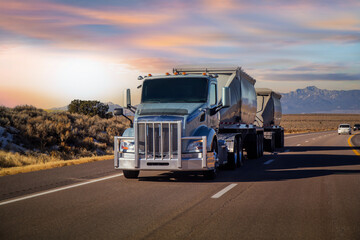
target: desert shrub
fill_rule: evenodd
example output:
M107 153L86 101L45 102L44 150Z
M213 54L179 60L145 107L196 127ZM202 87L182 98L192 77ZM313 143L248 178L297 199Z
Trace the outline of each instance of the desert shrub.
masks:
M13 135L13 143L27 149L27 152L38 153L42 153L51 158L69 159L83 157L94 156L99 154L112 153L114 135L121 135L125 128L128 127L127 121L121 118L115 118L105 119L98 116L89 116L75 113L63 112L49 112L30 106L18 106L12 109L4 107L0 107L0 122L1 126L9 130L11 128L16 130ZM21 164L18 161L15 165Z
M101 117L101 118L105 118L111 115L107 115L107 110L108 112L109 106L106 104L102 103L98 101L82 100L73 100L68 106L68 111L71 113L77 113L91 116L95 116L97 115Z

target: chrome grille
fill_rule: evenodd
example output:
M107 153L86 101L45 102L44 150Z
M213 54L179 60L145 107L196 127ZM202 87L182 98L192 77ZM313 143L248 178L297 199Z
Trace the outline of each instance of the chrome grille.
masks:
M181 121L173 121L169 122L163 121L156 121L152 122L135 122L135 129L137 137L137 151L139 158L149 160L166 160L179 159L179 149L181 153Z

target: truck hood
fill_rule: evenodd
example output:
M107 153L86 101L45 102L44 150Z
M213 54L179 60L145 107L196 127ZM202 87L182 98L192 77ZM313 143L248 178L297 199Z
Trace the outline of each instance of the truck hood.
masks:
M146 103L144 104L140 104L137 109L136 114L136 115L141 116L166 115L182 115L182 116L191 114L192 113L199 108L205 104L203 103Z

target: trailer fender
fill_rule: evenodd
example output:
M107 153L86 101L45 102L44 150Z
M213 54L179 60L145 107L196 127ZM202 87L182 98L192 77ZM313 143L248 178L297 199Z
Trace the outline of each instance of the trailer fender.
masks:
M214 138L216 138L216 133L214 129L206 127L207 126L200 126L200 127L196 129L193 135L194 136L206 136L207 138L207 151L211 151L211 149L212 143Z

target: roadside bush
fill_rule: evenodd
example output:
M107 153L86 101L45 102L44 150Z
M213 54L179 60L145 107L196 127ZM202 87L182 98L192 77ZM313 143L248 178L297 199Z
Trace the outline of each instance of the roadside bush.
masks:
M12 108L0 107L0 126L4 128L9 132L12 132L13 139L11 144L26 150L22 154L29 153L42 153L49 157L65 159L93 156L101 154L111 154L113 151L114 136L121 135L124 129L128 127L128 122L121 118L114 118L105 119L98 116L89 116L75 113L63 112L47 112L41 109L38 109L32 106L19 106ZM2 143L1 148L5 148Z

